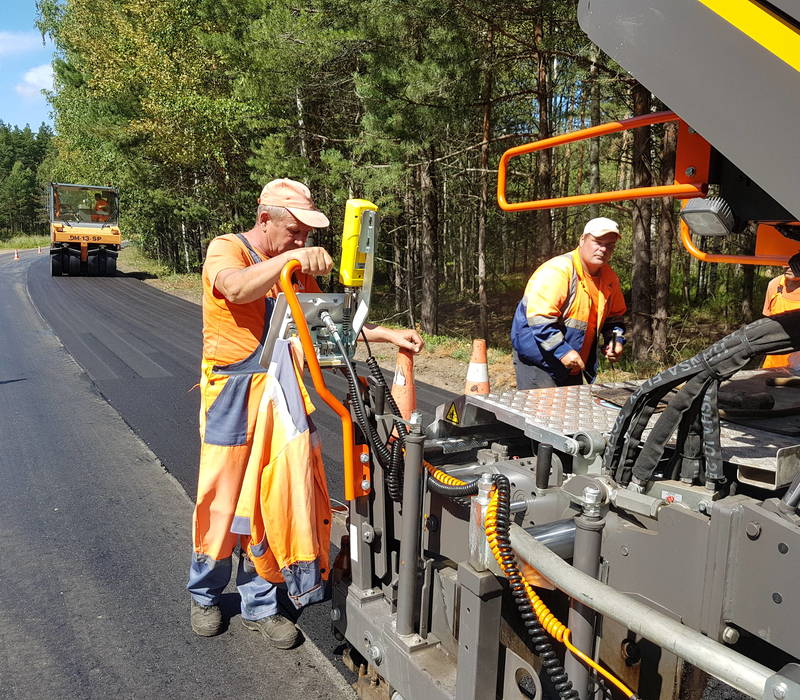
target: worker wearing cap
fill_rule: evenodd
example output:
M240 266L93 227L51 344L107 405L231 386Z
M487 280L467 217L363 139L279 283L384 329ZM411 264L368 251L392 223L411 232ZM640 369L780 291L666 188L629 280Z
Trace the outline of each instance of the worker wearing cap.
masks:
M511 334L518 389L527 389L580 384L585 380L593 382L597 369L597 346L600 335L604 337L602 352L611 362L616 362L623 352L624 340L623 316L626 308L618 277L608 264L620 235L616 222L603 216L587 222L576 250L547 260L531 276L513 319Z
M290 595L296 607L320 599L327 576L329 513L325 475L319 463L319 439L305 413L311 408L298 377L302 368L288 360L268 375L258 362L278 289L277 284L282 268L291 260L298 260L302 269L295 275L295 289L307 292L320 291L314 276L326 275L332 268L332 259L323 247L304 247L310 231L330 225L326 216L317 209L305 184L280 178L265 185L259 198L255 226L245 233L221 235L210 243L203 268L203 345L200 418L201 450L197 497L193 523L194 549L187 588L191 595L191 624L196 634L210 637L220 632L223 624L218 601L232 574L231 556L237 545L242 549L236 580L240 595L242 621L247 628L258 632L276 648L291 648L299 636L294 624L279 612L279 594L282 605ZM292 483L281 498L261 493L260 500L268 508L283 508L277 521L269 521L264 542L254 542L242 528L242 502L253 494L251 473L267 485L276 474L262 451L271 449L278 466ZM368 341L385 341L419 353L424 343L415 330L395 330L364 324ZM257 574L264 556L291 550L310 550L296 557L300 565L291 572L273 557L267 569L283 576L288 592L280 585ZM259 520L262 529L269 519Z
M763 310L763 316L771 316L800 309L800 252L790 258L784 270L783 274L771 280L767 288ZM772 368L791 367L795 369L800 369L800 351L791 353L766 356L762 368Z

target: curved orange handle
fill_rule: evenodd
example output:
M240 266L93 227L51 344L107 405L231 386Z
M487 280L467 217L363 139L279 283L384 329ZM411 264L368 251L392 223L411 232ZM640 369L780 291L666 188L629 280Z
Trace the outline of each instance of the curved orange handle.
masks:
M694 257L702 262L717 263L727 263L753 265L773 266L786 267L788 255L780 257L772 256L717 254L708 253L699 249L694 243L691 238L691 234L686 223L681 218L680 223L680 233L681 241L685 249Z
M295 323L315 389L319 395L340 417L342 428L344 480L344 500L351 500L367 493L361 487L362 467L354 459L354 431L350 412L327 388L303 311L292 283L292 276L301 266L298 260L290 260L282 269L279 280L280 289L285 295Z
M506 189L508 164L511 159L525 154L548 149L574 142L615 133L644 126L681 120L674 112L664 111L607 123L529 143L508 149L501 157L498 174L497 199L500 208L507 211L535 210L593 204L632 199L667 197L685 199L705 196L706 184L702 180L702 171L699 167L692 171L688 182L678 182L681 176L676 167L676 184L670 185L635 188L513 203L507 202Z

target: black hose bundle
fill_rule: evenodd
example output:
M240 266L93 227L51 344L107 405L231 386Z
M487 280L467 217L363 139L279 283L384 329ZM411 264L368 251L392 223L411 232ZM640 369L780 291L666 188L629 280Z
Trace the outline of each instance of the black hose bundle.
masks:
M720 482L724 480L719 427L718 394L719 384L744 367L749 359L757 354L790 352L800 347L800 311L793 311L756 321L732 333L695 356L663 371L645 382L633 393L621 410L612 429L603 458L603 470L624 486L632 481L641 487L651 479L675 430L679 429L679 442L696 435L707 481ZM658 419L644 442L642 435L660 400L681 384Z
M524 580L519 568L511 545L510 532L511 517L510 502L510 484L506 475L498 474L493 477L497 489L496 540L501 559L500 563L509 583L514 601L533 644L533 650L542 659L542 666L562 700L572 700L579 697L578 691L574 688L555 650L549 635L540 622L525 588Z
M387 463L381 462L384 468L387 491L391 499L398 502L402 500L403 472L402 464L403 456L403 447L408 431L404 423L400 420L394 420L394 426L399 437L393 442L389 459ZM401 417L400 411L395 400L390 391L376 358L370 353L366 359L366 363L371 375L385 391L385 398L394 416Z

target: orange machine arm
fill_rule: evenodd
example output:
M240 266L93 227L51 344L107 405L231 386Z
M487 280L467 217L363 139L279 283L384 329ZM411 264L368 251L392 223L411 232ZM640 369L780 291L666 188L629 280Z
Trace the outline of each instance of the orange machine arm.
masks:
M361 486L364 470L359 458L354 455L356 451L352 419L349 411L327 388L303 311L292 284L292 276L301 266L298 260L291 260L282 269L279 281L280 289L285 295L297 329L315 389L319 395L340 417L342 428L344 480L344 498L348 501L368 493Z
M664 111L612 122L518 146L507 150L501 157L498 175L497 198L500 208L506 211L538 210L634 199L666 197L685 199L704 196L707 190L708 163L710 147L701 137L688 128L674 112ZM669 122L680 121L678 162L676 162L676 176L674 185L645 187L569 196L539 200L512 203L507 201L506 190L508 163L514 157L548 149L574 142L615 133L644 126Z
M717 263L726 263L785 267L792 252L780 256L760 255L742 255L720 254L708 253L699 249L692 240L689 228L681 218L680 223L680 233L681 241L685 249L694 257L702 262Z

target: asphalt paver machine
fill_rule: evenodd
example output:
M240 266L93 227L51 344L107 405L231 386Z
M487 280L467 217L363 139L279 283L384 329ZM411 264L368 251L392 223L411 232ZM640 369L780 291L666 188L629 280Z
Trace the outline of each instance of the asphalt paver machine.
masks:
M300 335L316 389L342 418L346 507L336 513L335 543L340 549L333 571L331 617L334 632L348 644L361 698L484 700L490 698L760 698L766 700L800 699L800 565L800 435L798 379L787 370L742 371L754 355L800 350L800 312L761 319L742 328L689 359L641 383L581 386L461 396L429 415L403 419L373 358L360 378L352 360L364 276L369 278L378 222L376 210L361 203L347 212L345 244L354 275L341 295L294 295L289 266L282 276L286 310L273 321L275 335ZM797 3L699 0L641 3L634 0L580 0L579 19L588 36L675 110L616 123L512 149L501 160L498 199L502 209L515 210L668 195L682 200L681 235L691 254L710 262L783 265L800 247L800 195L797 187L800 37ZM646 191L607 192L543 202L510 202L506 190L507 163L516 155L592 136L674 119L680 124L675 184ZM754 257L705 254L691 234L726 235L757 226L758 241ZM349 392L343 403L326 388L320 366L337 367L348 377Z

